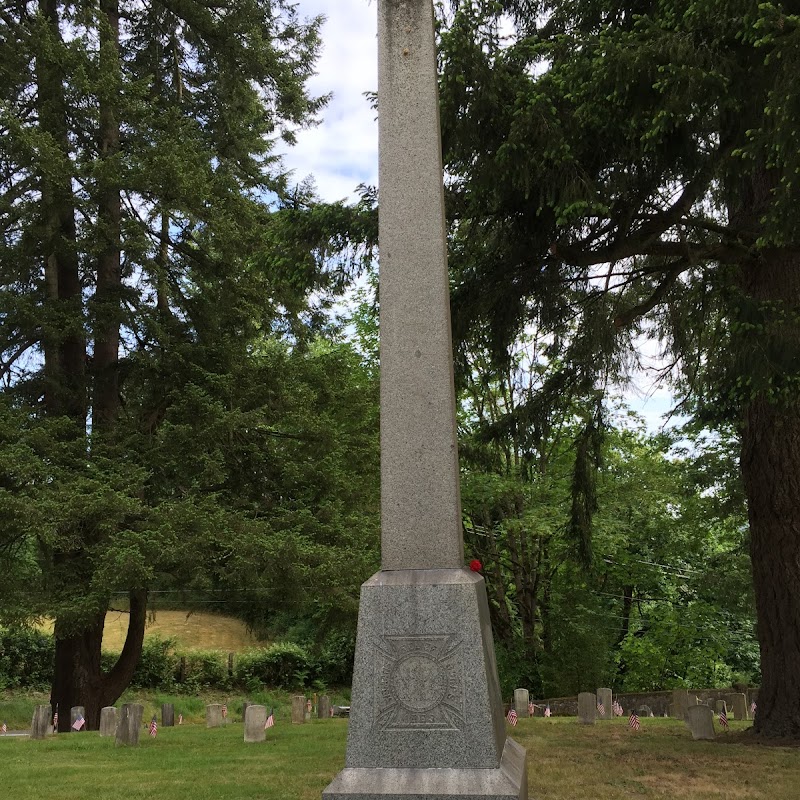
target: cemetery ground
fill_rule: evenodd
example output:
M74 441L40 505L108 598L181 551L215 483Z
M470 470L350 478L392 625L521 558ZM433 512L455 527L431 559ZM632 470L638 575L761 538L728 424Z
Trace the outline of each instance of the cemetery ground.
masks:
M153 740L143 730L138 748L115 748L113 740L94 733L63 734L40 741L0 736L0 772L4 796L21 800L56 797L60 800L109 800L157 797L161 800L227 800L319 800L323 789L344 764L347 719L315 720L302 725L291 725L288 705L283 703L264 744L244 744L240 718L222 728L206 729L202 716L202 699L197 698L198 712L188 714L189 724L161 729ZM800 752L797 748L752 746L737 742L750 723L732 723L730 734L720 733L715 742L693 742L687 728L678 720L644 718L642 732L629 731L626 718L582 727L571 717L549 719L521 719L510 734L528 750L529 794L532 800L571 800L588 796L595 800L617 800L622 797L675 798L682 800L796 800L800 791ZM175 698L178 708L185 698Z

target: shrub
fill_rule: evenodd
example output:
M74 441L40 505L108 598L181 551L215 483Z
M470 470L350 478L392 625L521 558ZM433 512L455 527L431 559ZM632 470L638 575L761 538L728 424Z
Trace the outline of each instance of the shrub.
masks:
M353 665L355 653L355 634L351 632L339 632L330 633L323 644L318 660L317 672L320 680L329 685L340 686L349 685L352 681Z
M52 635L43 633L33 628L16 627L5 629L0 627L0 689L27 688L41 690L47 689L52 681L54 661L54 639Z
M237 682L251 691L256 691L263 685L287 689L302 688L308 685L316 676L313 662L304 648L294 643L275 643L268 647L250 651L241 655L236 666L235 674Z
M175 640L171 638L162 638L158 636L153 636L145 640L140 660L133 675L130 685L135 688L143 688L169 690L174 688L177 659L174 653Z
M182 690L197 691L204 689L228 689L232 683L227 672L227 656L217 651L201 651L197 650L180 654L186 661L186 676L184 682L180 685ZM176 661L176 671L180 667Z

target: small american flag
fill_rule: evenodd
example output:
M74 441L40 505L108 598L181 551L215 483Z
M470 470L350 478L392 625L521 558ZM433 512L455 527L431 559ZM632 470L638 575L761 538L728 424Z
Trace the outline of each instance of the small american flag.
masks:
M222 715L223 719L227 718L228 714L227 704L223 704L222 707Z
M184 724L183 723L183 715L181 714L179 714L178 723L180 725Z
M614 700L612 707L612 711L615 716L622 716L624 712L622 707L618 700Z
M270 712L265 724L265 730L270 729L268 728L274 727L275 723L274 716L274 707Z
M5 720L0 727L0 731L4 734L7 732L7 726Z
M755 715L757 709L757 705L755 701L753 701L750 707L750 711L751 715Z
M156 716L154 715L150 723L149 728L149 732L150 736L154 738L157 736L158 730Z
M545 709L544 716L548 718L551 717L551 710L549 704L548 704Z
M634 712L632 712L629 718L629 728L636 731L640 731L640 721L638 715Z
M719 723L725 730L729 730L729 725L726 712L723 708L719 713Z
M518 719L516 711L512 707L507 715L507 720L512 726L516 726Z
M82 729L85 724L85 720L83 716L79 714L75 721L73 722L71 726L73 730L78 731Z
M605 716L605 709L604 704L598 702L597 706L597 710L600 716Z
M312 712L313 704L312 706L312 702L309 698L306 705L307 711L309 714Z
M58 706L56 706L56 710L54 714L53 721L53 730L54 734L58 732Z
M529 701L528 708L528 712L530 717L534 716L535 711L535 707L533 703Z

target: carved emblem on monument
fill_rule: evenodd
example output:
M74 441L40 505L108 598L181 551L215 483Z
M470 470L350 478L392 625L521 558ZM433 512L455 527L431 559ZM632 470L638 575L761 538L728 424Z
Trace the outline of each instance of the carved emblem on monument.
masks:
M377 696L374 711L374 725L381 730L461 730L464 726L464 688L462 642L455 636L410 635L406 636L385 636L375 644Z

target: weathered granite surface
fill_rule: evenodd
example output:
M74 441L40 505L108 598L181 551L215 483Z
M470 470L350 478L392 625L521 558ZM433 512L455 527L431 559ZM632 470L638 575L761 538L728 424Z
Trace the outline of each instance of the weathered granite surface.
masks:
M330 698L326 694L319 697L317 708L317 715L319 719L328 719L331 715L331 709Z
M687 708L685 720L692 734L693 739L698 740L713 740L715 736L713 721L714 714L711 708L705 705L694 705Z
M162 703L161 708L162 727L173 727L175 723L174 720L174 704L170 703Z
M466 570L407 570L378 573L362 586L346 763L346 767L463 768L495 768L499 765L505 741L505 730L484 581L480 575Z
M584 692L578 694L578 720L581 724L594 725L597 714L597 699L594 693Z
M43 739L51 732L52 716L52 705L36 705L32 718L31 735L31 739Z
M602 720L608 720L613 719L613 694L611 688L598 688L596 695L597 703L598 705L602 704L604 708L602 715L599 710L597 712L597 719Z
M433 32L433 12L431 0L380 0L378 7L379 90L380 292L381 487L382 569L462 568L464 562L452 350L436 59Z
M292 696L291 719L292 723L297 724L303 724L306 720L306 700L305 696Z
M726 699L729 707L733 713L735 720L748 720L750 717L746 695L742 693L736 693L734 694L730 694Z
M498 769L385 769L345 768L325 790L322 797L334 800L345 797L349 800L452 800L469 797L473 800L488 798L495 800L525 800L527 796L527 777L526 750L511 739L507 739Z
M118 722L118 711L115 706L101 708L99 731L99 735L104 737L115 736Z
M266 737L265 725L267 720L267 710L265 706L259 705L249 704L245 712L244 729L244 741L248 743L253 743L265 741Z
M206 707L206 724L207 728L218 727L222 726L223 722L222 711L222 704L208 704Z
M529 711L529 689L519 688L514 690L514 708L519 718L526 718L530 716Z
M115 746L138 746L139 736L142 724L142 720L144 708L142 704L122 704L120 711L116 731Z
M684 719L687 710L689 706L689 692L684 689L675 689L672 693L672 701L670 707L670 716L680 719Z

